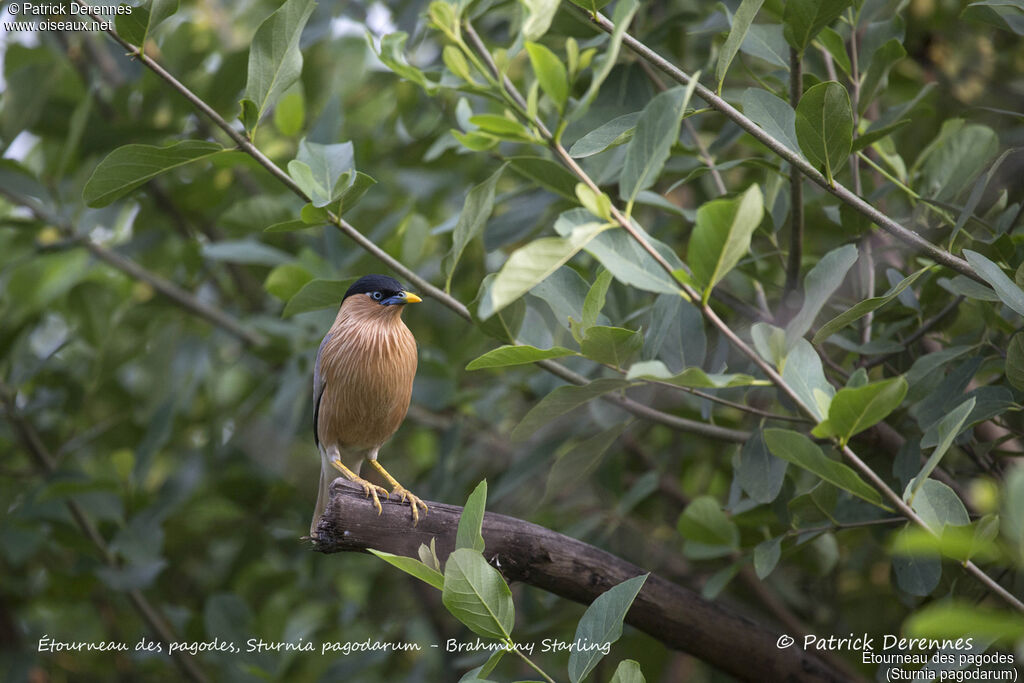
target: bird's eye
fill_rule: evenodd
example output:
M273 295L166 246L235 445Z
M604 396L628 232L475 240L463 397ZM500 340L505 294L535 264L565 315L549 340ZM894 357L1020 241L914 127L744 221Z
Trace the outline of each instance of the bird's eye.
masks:
M378 301L382 299L382 294L380 291L376 291L371 294L373 299Z

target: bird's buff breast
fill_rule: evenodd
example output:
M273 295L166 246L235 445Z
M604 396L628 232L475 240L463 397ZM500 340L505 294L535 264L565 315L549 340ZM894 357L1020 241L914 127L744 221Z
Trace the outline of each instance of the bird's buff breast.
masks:
M322 443L352 449L366 449L380 446L398 429L408 409L417 362L416 344L412 334L397 315L393 320L377 321L377 325L345 324L340 318L322 360L325 385L318 418L318 432Z

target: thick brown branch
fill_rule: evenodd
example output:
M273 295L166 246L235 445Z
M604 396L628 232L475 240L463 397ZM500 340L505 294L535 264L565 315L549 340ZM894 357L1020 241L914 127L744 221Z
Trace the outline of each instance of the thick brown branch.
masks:
M781 635L718 603L707 600L652 573L647 580L625 621L674 649L688 652L743 680L832 681L854 680L797 646L781 649L776 645ZM645 573L643 569L591 545L526 521L486 512L483 523L487 559L509 580L522 582L587 605L599 595L624 580ZM316 550L326 553L374 549L417 558L417 547L436 538L437 553L442 562L452 550L462 507L429 501L430 512L413 528L407 504L385 500L380 516L365 498L362 489L340 478L332 482L330 503L318 524Z

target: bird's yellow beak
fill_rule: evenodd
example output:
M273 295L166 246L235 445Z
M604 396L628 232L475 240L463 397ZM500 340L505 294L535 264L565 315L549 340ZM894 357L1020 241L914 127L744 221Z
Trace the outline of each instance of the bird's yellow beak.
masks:
M406 303L417 303L422 302L422 298L410 292L403 291L404 298Z

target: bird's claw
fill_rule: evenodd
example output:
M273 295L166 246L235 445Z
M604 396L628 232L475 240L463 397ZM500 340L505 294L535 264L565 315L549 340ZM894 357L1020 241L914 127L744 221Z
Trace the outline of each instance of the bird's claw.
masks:
M365 497L372 497L373 504L378 514L381 515L383 510L377 494L382 495L386 501L389 497L389 493L385 488L362 479L354 482L361 485L364 491Z
M413 520L415 527L419 522L419 511L418 506L422 506L425 515L428 511L428 506L417 496L401 485L398 485L393 488L391 493L397 495L401 496L400 500L404 503L407 499L411 506Z

